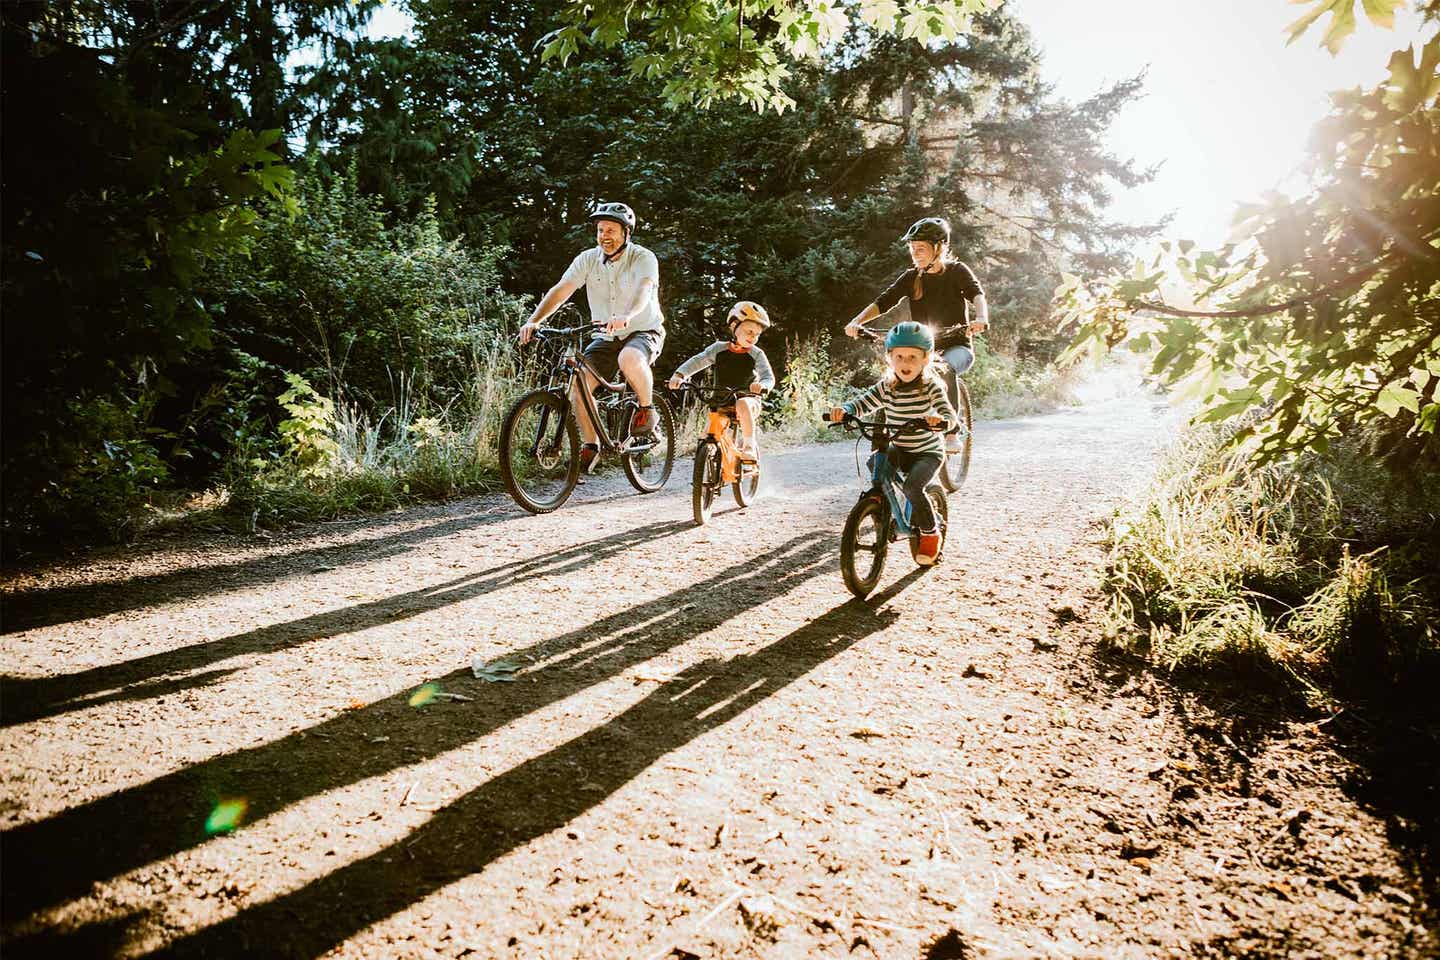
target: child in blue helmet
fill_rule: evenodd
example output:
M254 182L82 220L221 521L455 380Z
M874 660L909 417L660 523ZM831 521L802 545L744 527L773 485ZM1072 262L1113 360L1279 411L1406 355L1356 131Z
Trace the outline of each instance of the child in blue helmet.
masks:
M894 325L887 334L885 344L889 373L854 399L831 410L830 419L837 422L846 414L865 417L883 411L886 422L897 423L922 416L930 426L954 431L959 422L944 386L929 366L935 340L929 328L911 320ZM910 503L912 524L919 533L917 560L922 565L934 564L941 546L937 521L925 492L942 464L945 445L939 433L911 431L894 438L889 453L890 462L905 475L903 489Z

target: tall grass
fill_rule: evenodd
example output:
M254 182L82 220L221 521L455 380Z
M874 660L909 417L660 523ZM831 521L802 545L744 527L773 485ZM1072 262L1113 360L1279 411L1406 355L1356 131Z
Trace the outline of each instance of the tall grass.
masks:
M226 512L244 517L251 526L301 522L398 507L410 503L492 491L499 488L497 447L504 416L515 399L531 386L512 340L497 337L491 344L471 350L469 376L443 406L417 396L408 377L396 379L396 404L376 415L355 404L332 405L312 390L286 403L292 422L308 423L309 431L281 428L288 448L283 456L270 460L240 457L229 472Z
M1178 437L1145 495L1113 518L1106 578L1110 593L1110 639L1114 644L1143 653L1168 669L1226 670L1231 676L1295 691L1316 702L1340 695L1376 696L1435 672L1440 663L1436 618L1440 610L1440 561L1436 545L1440 484L1433 475L1396 477L1352 446L1323 457L1312 455L1279 466L1253 467L1242 453L1228 452L1221 428L1193 428Z

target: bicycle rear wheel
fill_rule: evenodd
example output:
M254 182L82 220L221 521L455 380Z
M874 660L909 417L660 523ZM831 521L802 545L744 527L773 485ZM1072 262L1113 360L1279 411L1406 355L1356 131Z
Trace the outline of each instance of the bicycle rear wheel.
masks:
M697 446L694 463L692 494L693 515L697 525L705 525L710 517L717 492L720 486L721 464L721 456L718 444L709 438L701 440Z
M842 533L840 556L842 575L847 588L857 597L863 599L875 588L882 574L889 546L890 513L888 505L881 496L871 493L862 497L851 510Z
M667 481L673 468L675 445L675 424L673 410L665 397L657 393L651 398L656 419L654 430L657 443L641 451L623 454L623 468L632 485L643 494L659 490ZM628 416L621 444L628 442L631 435Z
M973 438L973 419L969 393L963 380L958 382L958 396L957 415L960 421L963 450L960 454L946 454L940 473L940 482L947 492L958 491L966 481L970 467Z
M760 464L758 460L753 463L740 462L737 466L740 472L740 477L733 485L734 498L740 507L747 507L753 502L757 494L760 477ZM732 444L738 446L743 436L738 423L732 422L730 430Z
M499 451L502 478L509 493L524 508L535 513L551 512L566 501L577 483L579 467L579 443L576 423L570 415L568 402L553 392L541 389L525 394L512 407L505 419L500 436Z

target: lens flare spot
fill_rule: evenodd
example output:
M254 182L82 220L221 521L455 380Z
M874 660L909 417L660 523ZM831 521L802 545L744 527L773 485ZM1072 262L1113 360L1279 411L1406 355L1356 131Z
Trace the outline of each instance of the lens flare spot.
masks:
M425 706L435 700L441 690L437 683L426 683L413 692L408 701L410 706L416 708Z
M207 819L205 827L207 835L212 835L231 832L241 825L248 807L248 802L242 798L222 800L218 803Z

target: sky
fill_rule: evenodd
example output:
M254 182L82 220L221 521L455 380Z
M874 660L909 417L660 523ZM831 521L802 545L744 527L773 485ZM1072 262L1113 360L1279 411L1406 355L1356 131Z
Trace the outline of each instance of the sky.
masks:
M1401 11L1391 32L1362 19L1336 58L1318 45L1329 16L1287 48L1284 28L1310 7L1274 0L1011 0L1010 8L1029 27L1043 54L1041 74L1059 96L1072 101L1085 99L1114 82L1148 68L1145 99L1127 106L1112 127L1111 151L1144 167L1162 163L1154 183L1130 190L1117 188L1113 213L1120 219L1138 223L1175 213L1168 236L1215 247L1226 241L1236 203L1257 199L1268 189L1299 187L1309 130L1329 111L1328 91L1378 83L1386 74L1390 51L1419 43L1419 19L1411 10Z
M1379 28L1362 18L1337 57L1319 46L1328 16L1289 47L1284 28L1310 8L1281 0L1010 0L1010 9L1028 25L1043 55L1041 73L1059 98L1083 101L1116 81L1147 71L1145 96L1125 108L1112 127L1109 145L1115 155L1134 159L1140 168L1161 165L1153 183L1134 189L1115 188L1114 216L1126 222L1154 222L1169 212L1174 214L1167 236L1216 247L1227 239L1236 204L1259 199L1268 189L1300 189L1308 132L1329 110L1329 91L1376 84L1385 76L1391 50L1419 43L1419 20L1412 10L1400 11L1393 30ZM378 10L370 25L371 36L399 35L409 29L410 20L392 1Z

